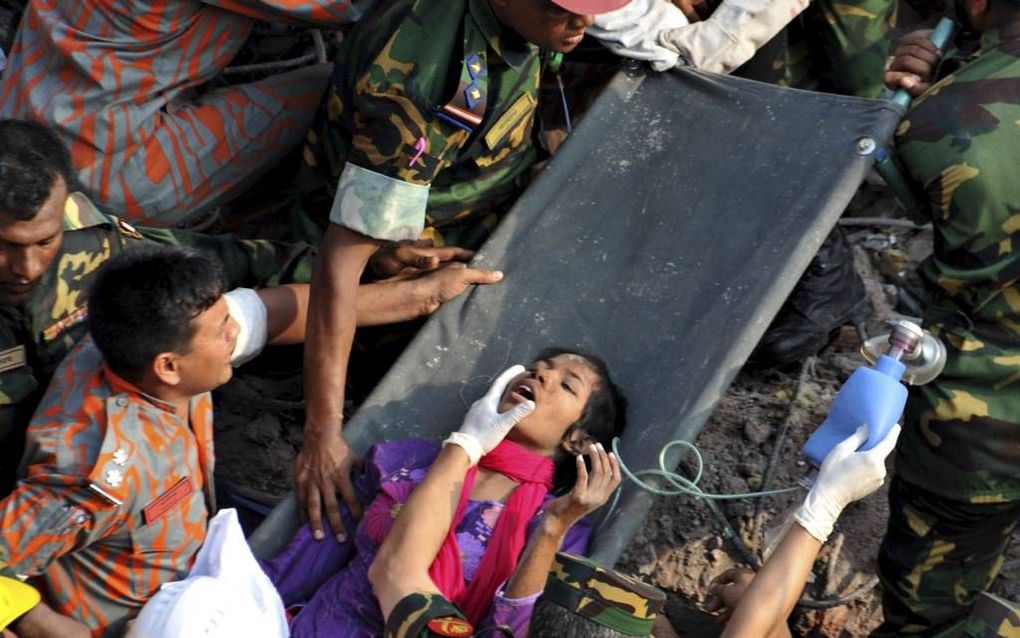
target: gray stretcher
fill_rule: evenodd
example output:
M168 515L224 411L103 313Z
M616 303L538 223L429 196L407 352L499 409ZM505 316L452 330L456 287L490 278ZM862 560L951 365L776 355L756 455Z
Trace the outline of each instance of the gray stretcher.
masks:
M423 328L344 430L353 449L363 454L374 442L414 436L439 440L458 427L467 405L482 394L490 378L512 363L525 363L545 345L579 346L604 356L630 400L629 427L619 448L631 469L653 468L660 447L674 439L695 440L719 400L875 161L872 153L887 142L904 111L892 102L806 92L687 70L658 75L618 74L542 174L534 181L475 259L476 264L506 272L500 285L475 288L442 308ZM614 563L642 523L653 497L627 484L616 507L593 538L592 554L606 565ZM258 556L271 556L290 539L299 518L291 496L281 503L249 539Z

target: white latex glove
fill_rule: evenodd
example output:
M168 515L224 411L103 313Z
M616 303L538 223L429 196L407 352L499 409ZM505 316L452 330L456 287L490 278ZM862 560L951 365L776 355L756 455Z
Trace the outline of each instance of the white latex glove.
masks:
M794 516L795 520L814 537L824 543L833 529L834 524L847 505L872 493L881 487L886 475L885 460L896 444L901 428L899 424L895 424L883 440L868 451L855 451L867 441L868 430L866 425L860 426L855 433L834 447L825 459L814 484Z
M536 407L533 401L525 401L502 413L498 413L498 405L506 387L512 379L525 371L523 366L515 365L499 375L484 396L472 404L465 417L460 430L451 434L442 445L453 444L462 447L468 455L472 465L477 464L480 458L496 447L506 436L510 430Z
M728 74L749 60L757 50L770 40L801 12L806 8L810 0L724 0L707 20L679 28L663 26L659 34L659 43L696 68L710 72Z
M587 29L588 33L599 40L609 49L620 56L649 62L654 70L663 71L674 67L681 61L676 50L664 47L658 42L658 34L665 29L673 29L687 25L688 21L681 11L668 0L632 0L618 10L594 16L594 24Z

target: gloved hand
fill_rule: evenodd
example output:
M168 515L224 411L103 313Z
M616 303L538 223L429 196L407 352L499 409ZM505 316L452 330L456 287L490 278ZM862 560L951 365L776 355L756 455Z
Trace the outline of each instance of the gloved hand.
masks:
M451 434L442 445L453 444L462 447L468 455L472 465L477 464L480 458L496 447L506 436L509 431L536 407L533 401L525 401L504 413L498 413L498 405L506 387L512 379L526 371L522 365L515 365L498 376L484 396L472 404L465 417L460 430Z
M886 475L885 459L894 448L901 430L900 425L896 423L890 430L886 437L871 449L866 451L855 451L867 440L868 430L866 425L860 426L855 433L834 447L825 459L814 484L803 503L794 515L794 519L815 538L824 543L841 513L848 504L865 497L880 488Z
M668 0L633 0L619 9L594 16L594 24L586 31L619 56L650 62L654 71L663 71L678 65L679 57L676 51L662 46L658 41L658 34L663 30L678 28L687 25L688 21L681 11Z

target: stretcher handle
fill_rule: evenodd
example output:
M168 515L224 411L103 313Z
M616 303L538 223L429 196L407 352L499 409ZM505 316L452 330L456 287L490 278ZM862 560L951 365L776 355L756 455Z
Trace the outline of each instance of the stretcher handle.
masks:
M942 52L946 49L954 32L955 24L952 19L943 16L937 24L929 40L933 44ZM901 88L894 93L892 100L905 108L909 107L912 99L905 89Z

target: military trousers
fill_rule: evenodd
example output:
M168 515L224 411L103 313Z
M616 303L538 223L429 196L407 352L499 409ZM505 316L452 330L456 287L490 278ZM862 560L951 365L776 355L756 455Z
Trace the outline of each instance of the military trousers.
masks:
M1020 519L1020 501L978 504L947 499L897 477L892 480L889 493L890 513L887 531L879 552L878 565L883 591L884 623L872 634L872 638L892 636L917 636L944 638L963 636L963 627L978 596L991 586L1001 569L1010 538Z

